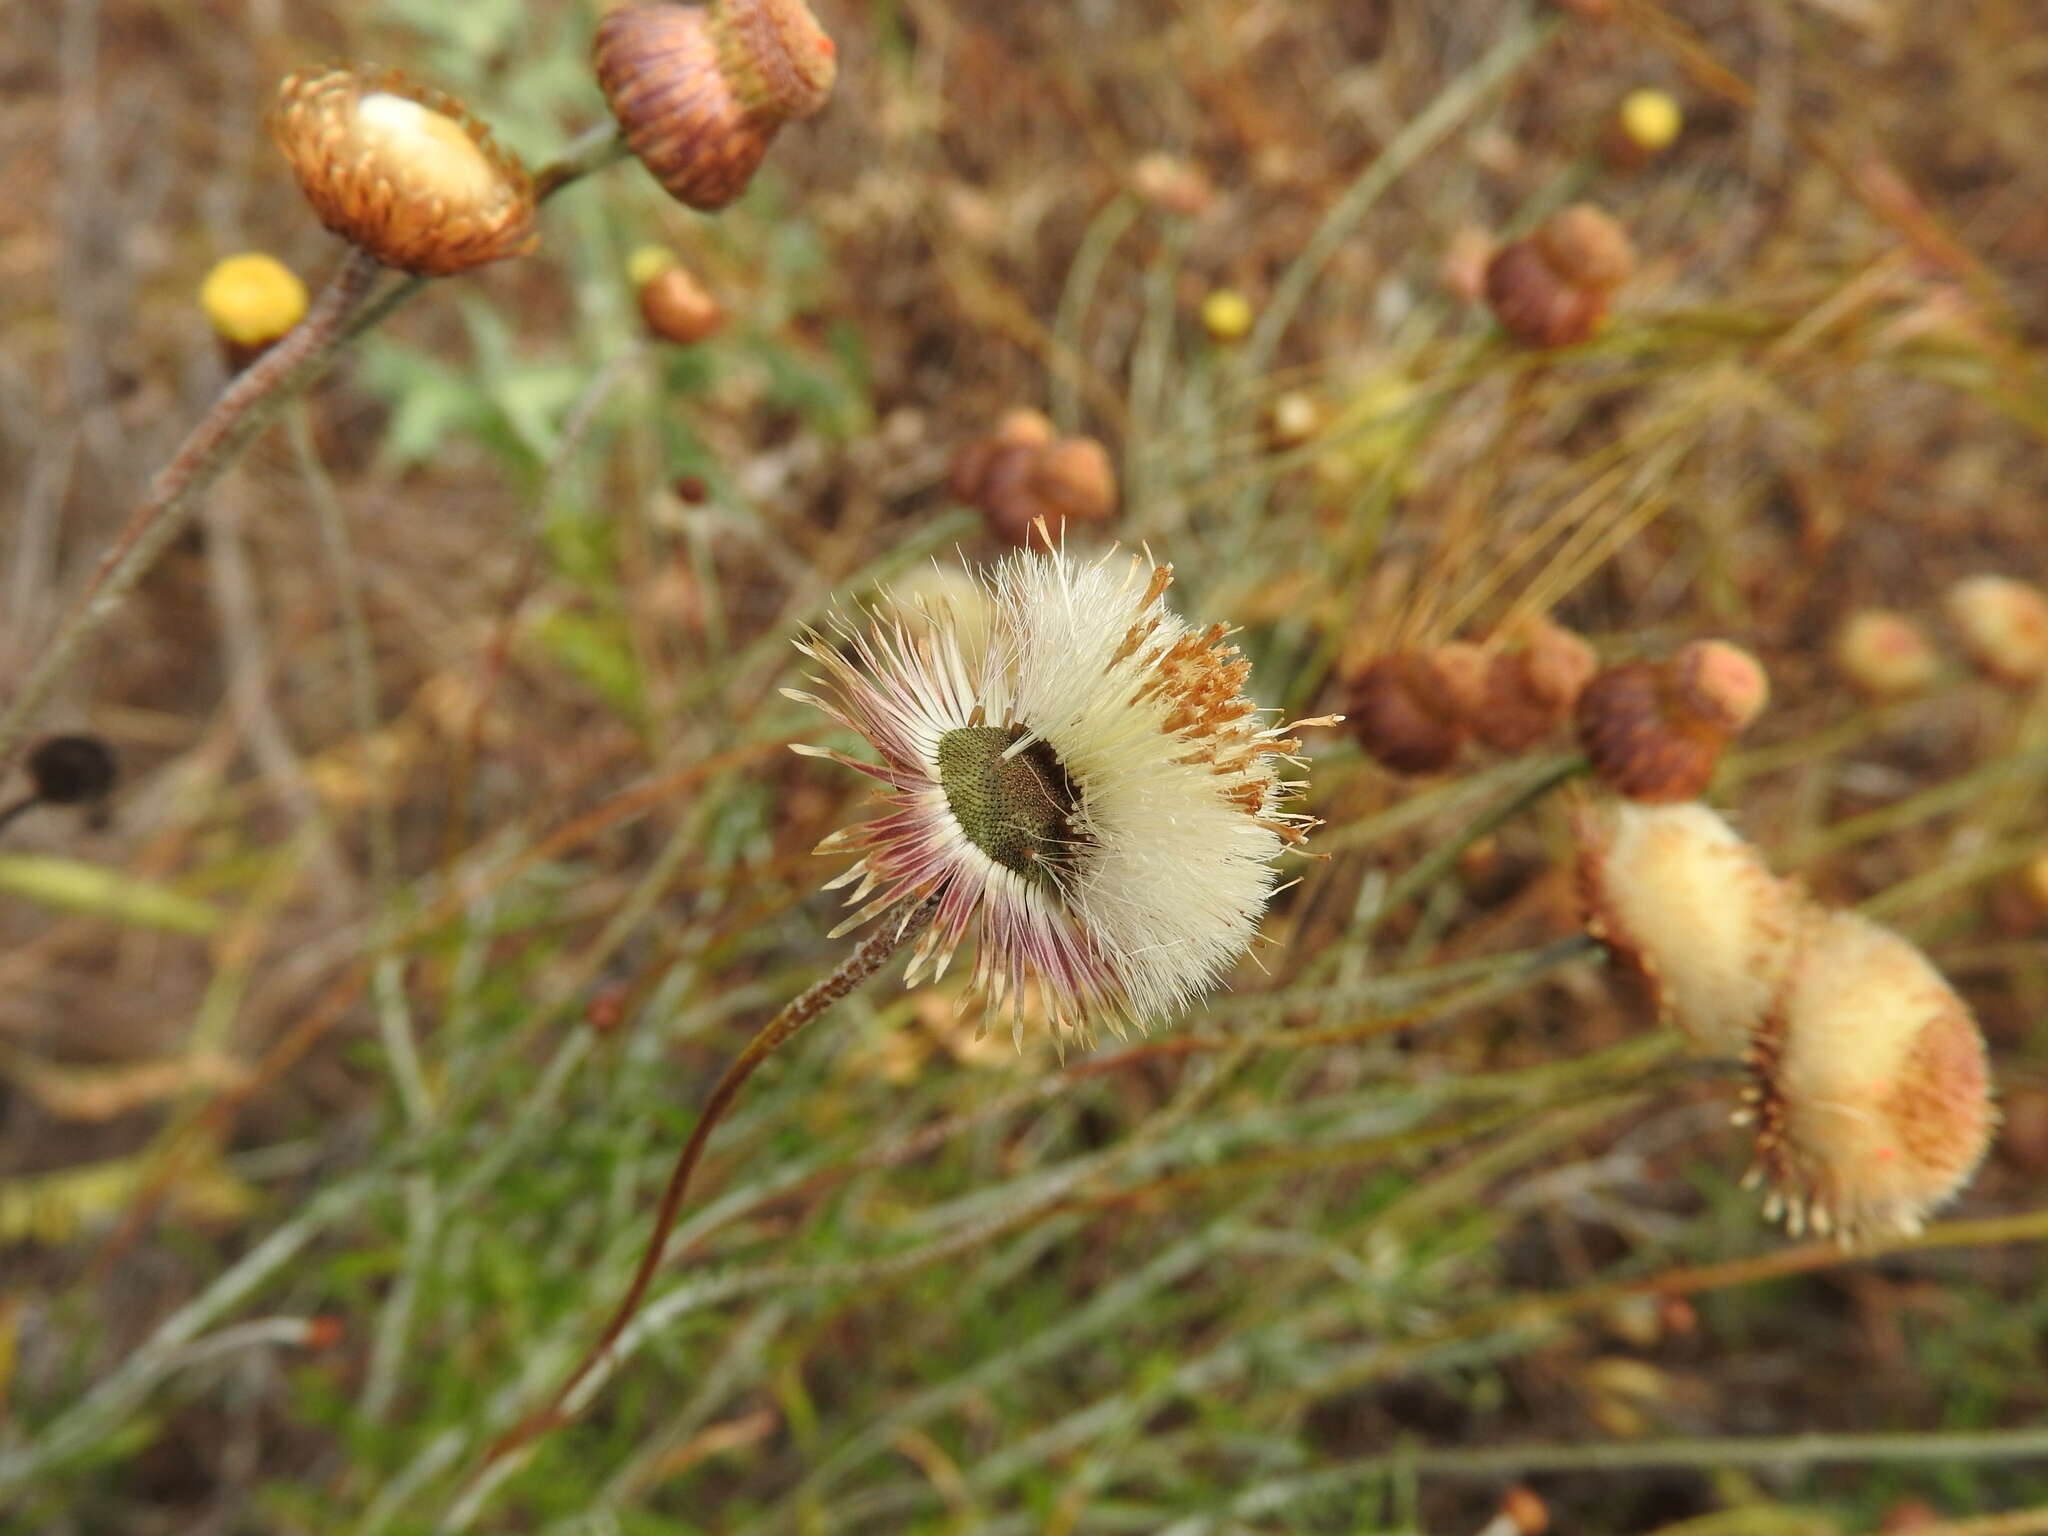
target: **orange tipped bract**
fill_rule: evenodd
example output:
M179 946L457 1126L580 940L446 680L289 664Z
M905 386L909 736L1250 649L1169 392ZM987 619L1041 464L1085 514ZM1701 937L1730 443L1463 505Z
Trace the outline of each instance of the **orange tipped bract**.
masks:
M525 169L458 100L392 71L374 72L344 68L303 71L285 78L267 124L322 223L384 265L426 276L450 275L534 249L535 190Z

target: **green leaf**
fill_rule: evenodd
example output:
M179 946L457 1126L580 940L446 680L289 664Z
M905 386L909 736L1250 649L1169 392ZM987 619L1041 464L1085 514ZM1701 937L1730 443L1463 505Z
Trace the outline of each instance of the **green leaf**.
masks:
M222 914L212 906L164 886L139 879L124 872L65 858L20 855L0 857L0 889L56 908L106 918L118 922L199 936L211 935L221 926Z

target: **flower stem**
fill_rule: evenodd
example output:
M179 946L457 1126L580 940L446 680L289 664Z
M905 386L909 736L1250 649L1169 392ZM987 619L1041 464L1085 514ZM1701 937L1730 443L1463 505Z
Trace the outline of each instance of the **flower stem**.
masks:
M11 763L32 721L91 634L116 611L149 568L189 522L203 495L270 421L284 401L317 364L326 347L370 289L381 268L373 257L353 248L299 325L234 380L154 480L148 498L136 509L0 717L0 768Z
M93 633L116 612L141 579L191 519L205 493L241 456L289 399L301 394L325 372L338 352L388 316L425 286L426 278L409 277L364 304L381 266L364 252L354 248L299 325L230 384L153 482L148 498L135 511L15 693L0 710L0 773L12 766L36 717ZM627 152L621 134L608 124L587 133L536 174L536 194L541 200L619 159Z
M803 991L760 1029L714 1087L671 1172L656 1215L654 1228L627 1290L600 1336L541 1410L521 1422L489 1448L482 1466L488 1467L564 1423L571 1415L565 1406L575 1390L620 1338L638 1311L665 1256L664 1250L679 1218L688 1185L712 1133L734 1103L743 1085L766 1059L814 1019L881 969L892 955L927 926L936 911L936 900L905 903L882 917L877 928L832 973Z

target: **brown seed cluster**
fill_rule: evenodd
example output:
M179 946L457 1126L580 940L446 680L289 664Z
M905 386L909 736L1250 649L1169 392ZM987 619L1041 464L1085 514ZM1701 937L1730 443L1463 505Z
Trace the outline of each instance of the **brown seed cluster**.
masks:
M1576 702L1575 717L1580 742L1598 779L1624 797L1649 803L1673 803L1695 799L1708 787L1726 745L1759 714L1768 697L1768 680L1760 663L1747 652L1721 641L1692 642L1663 662L1635 661L1608 668L1592 679Z
M969 444L956 454L949 474L949 489L955 500L982 511L993 533L1009 544L1025 548L1040 536L1035 531L1042 523L1047 537L1057 542L1067 522L1102 523L1112 518L1118 503L1118 480L1106 448L1092 437L1057 437L1049 420L1034 410L1014 410L1003 416L992 435Z
M1625 230L1611 217L1588 204L1574 204L1556 213L1531 235L1502 247L1487 263L1484 281L1487 300L1503 328L1517 341L1529 346L1552 347L1576 344L1591 338L1605 318L1613 295L1634 269L1634 249Z
M427 277L449 275L533 250L538 241L533 183L517 158L496 144L489 130L458 101L395 72L325 69L292 74L283 83L266 123L323 225L388 266Z
M1362 749L1384 766L1404 774L1438 773L1452 766L1471 740L1508 756L1527 752L1570 720L1580 694L1598 669L1593 651L1583 638L1545 618L1536 618L1488 645L1456 640L1425 651L1401 651L1377 657L1349 682L1344 709Z
M836 80L836 49L802 0L715 0L708 6L630 4L610 11L599 24L592 50L598 81L631 149L671 196L693 208L715 211L743 194L781 126L822 110Z

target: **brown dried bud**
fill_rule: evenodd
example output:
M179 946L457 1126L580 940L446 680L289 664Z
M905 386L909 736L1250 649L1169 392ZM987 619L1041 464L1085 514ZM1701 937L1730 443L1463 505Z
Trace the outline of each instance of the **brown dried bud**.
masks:
M1398 652L1377 657L1349 686L1344 712L1363 750L1386 768L1404 775L1440 772L1455 761L1466 739L1466 725L1443 672L1424 653Z
M1851 615L1835 634L1830 652L1836 668L1849 684L1872 699L1884 700L1908 697L1926 690L1939 674L1939 660L1922 626L1904 614L1870 608Z
M1585 687L1574 710L1578 735L1598 779L1625 797L1650 804L1693 800L1706 790L1725 745L1761 708L1768 691L1761 666L1750 655L1720 641L1690 645L1665 663L1638 661L1603 670Z
M532 250L537 243L534 188L524 168L458 100L393 73L327 69L292 74L283 83L266 123L323 225L386 265L424 276L449 275Z
M1756 1165L1748 1182L1769 1185L1768 1217L1783 1216L1794 1236L1810 1228L1848 1241L1863 1234L1916 1233L1930 1210L1948 1200L1965 1184L1987 1150L1995 1119L1984 1042L1972 1014L1929 961L1904 938L1851 912L1815 912L1804 929L1793 971L1751 1049L1750 1115L1756 1126Z
M1119 496L1116 473L1105 447L1093 438L1077 437L1060 440L1042 449L1030 479L1033 492L1049 510L1049 521L1056 523L1068 519L1090 522L1106 521L1115 511Z
M687 268L673 261L637 282L637 302L643 320L651 334L679 345L695 345L723 328L727 316L722 306Z
M828 98L836 75L835 49L801 0L722 0L707 9L666 3L622 6L601 18L592 51L600 87L632 150L671 196L691 207L709 211L724 207L744 192L781 124L819 111Z
M1526 625L1521 646L1496 652L1488 666L1483 704L1471 715L1475 732L1488 747L1507 754L1524 752L1569 720L1581 694L1599 668L1592 646L1574 633L1543 618Z
M1447 695L1450 708L1469 726L1485 708L1488 680L1492 659L1483 646L1467 641L1450 641L1437 647L1429 653L1429 659L1437 674Z
M1956 583L1945 596L1944 605L1971 662L1993 680L2017 686L2029 686L2048 676L2048 593L2028 583L1997 575L1981 575Z
M1006 413L991 436L969 444L956 453L949 475L949 489L955 500L983 511L994 534L1019 548L1037 543L1036 525L1043 521L1048 536L1056 541L1067 521L1104 522L1114 513L1119 495L1116 474L1106 448L1091 437L1054 439L1051 423L1038 412L1020 409Z
M1580 343L1594 334L1605 316L1612 294L1634 269L1634 251L1626 233L1616 221L1589 204L1576 204L1559 211L1532 235L1513 242L1494 255L1485 272L1486 296L1504 330L1525 345L1551 347Z

